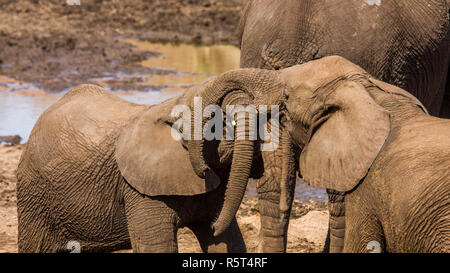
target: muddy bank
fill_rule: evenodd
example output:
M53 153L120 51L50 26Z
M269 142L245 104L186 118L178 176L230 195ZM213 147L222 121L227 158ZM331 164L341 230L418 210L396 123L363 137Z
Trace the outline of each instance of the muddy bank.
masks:
M121 1L81 0L81 6L68 6L65 1L18 0L20 1L0 1L0 73L22 81L36 83L40 89L58 92L82 83L90 82L91 78L98 77L106 73L125 72L170 73L140 66L135 63L156 55L156 53L139 51L132 45L120 41L125 37L157 40L210 43L237 43L235 32L244 0L172 0L150 1L139 0L130 2ZM125 87L139 90L145 87L131 83ZM124 84L111 85L111 89L120 89Z
M24 145L10 146L0 145L0 253L5 252L17 252L17 219L16 196L16 185L17 181L15 173ZM293 207L289 229L288 240L288 252L296 252L300 253L313 252L321 252L328 228L328 211L326 210L327 202L301 201L295 200ZM249 252L257 252L259 241L258 235L260 223L256 197L245 196L237 215L238 223L240 227ZM185 228L178 231L178 240L180 252L201 252L200 247L193 233L189 229ZM130 252L128 249L120 252Z

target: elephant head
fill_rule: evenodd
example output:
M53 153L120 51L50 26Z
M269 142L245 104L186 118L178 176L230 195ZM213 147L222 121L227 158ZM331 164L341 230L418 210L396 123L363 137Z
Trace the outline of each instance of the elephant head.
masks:
M256 69L241 69L225 73L213 80L206 83L199 94L203 99L203 105L220 105L223 109L228 105L280 105L283 100L284 83L279 80L279 72ZM246 189L251 167L254 160L255 146L255 141L248 139L249 133L248 119L243 121L246 126L246 130L236 130L240 135L235 136L231 166L223 207L213 226L215 236L221 234L230 223L234 217L239 207ZM207 155L211 153L205 146L206 139L199 140L188 140L187 144L193 168L199 177L207 177L209 173L214 172L213 168L208 163L206 159ZM287 209L286 201L280 200L280 209ZM283 159L283 164L288 164L289 159ZM286 194L287 190L282 190L284 199ZM197 127L196 130L202 130L203 127ZM202 125L206 123L206 119L203 119ZM190 121L194 122L194 115ZM241 124L238 119L236 124ZM287 158L291 153L286 153ZM282 182L284 186L288 182ZM240 117L245 119L245 115ZM286 174L284 179L288 179ZM282 147L290 147L286 145Z
M331 189L336 191L345 192L352 190L367 173L371 165L377 156L390 132L390 115L384 108L378 105L366 89L370 82L370 77L363 69L341 57L331 56L283 70L281 78L288 83L288 90L286 105L289 118L288 129L294 141L303 147L300 157L300 164L299 168L303 178L308 184L314 187Z

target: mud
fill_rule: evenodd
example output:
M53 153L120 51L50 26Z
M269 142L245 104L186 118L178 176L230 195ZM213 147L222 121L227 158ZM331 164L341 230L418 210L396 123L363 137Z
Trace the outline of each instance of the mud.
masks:
M287 252L302 253L321 252L326 236L328 225L328 214L326 202L304 201L294 200L288 235L288 241ZM17 181L15 174L24 145L10 146L0 145L0 253L7 252L17 252L17 228L16 185ZM257 199L254 197L245 196L237 215L238 222L247 246L248 252L258 252L259 239L258 236L260 225L259 213L257 206ZM178 236L179 251L187 253L201 252L198 242L193 233L187 228L179 229ZM122 250L121 252L131 252L131 250Z
M16 186L17 180L15 176L15 171L17 167L24 145L12 146L8 146L0 143L0 253L7 252L17 252L17 224L16 193Z
M123 42L122 38L136 38L152 40L177 42L238 44L235 32L244 0L170 0L150 1L138 0L130 2L115 0L110 1L94 0L81 0L80 6L71 6L60 0L19 0L17 1L0 1L0 73L21 81L36 83L39 88L49 91L60 92L81 83L86 83L105 74L120 72L130 73L137 72L158 74L171 72L142 67L138 63L159 53L141 51L131 44ZM125 86L121 83L111 85L111 89L130 88L138 90L146 87L131 82Z

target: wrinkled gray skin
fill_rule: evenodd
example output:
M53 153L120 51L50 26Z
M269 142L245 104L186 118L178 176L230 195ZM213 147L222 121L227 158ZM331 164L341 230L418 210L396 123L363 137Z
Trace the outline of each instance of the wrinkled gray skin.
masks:
M245 252L246 248L234 216L242 200L249 177L261 177L261 168L258 158L257 141L241 140L206 141L176 140L171 137L171 126L178 118L170 116L174 105L186 105L192 108L194 95L202 97L204 106L211 104L250 104L253 97L261 97L264 92L272 92L274 88L280 89L280 83L259 71L241 70L227 73L191 88L182 95L155 106L138 105L123 100L99 87L91 85L82 85L73 89L43 113L35 125L20 161L17 173L18 223L18 244L20 252L68 252L68 242L75 241L81 243L81 252L103 252L132 247L135 252L174 252L178 251L176 235L179 227L187 226L194 232L204 252ZM280 104L280 96L272 104Z
M450 83L447 79L450 55L449 30L449 1L439 0L422 1L406 0L401 1L393 0L370 1L358 0L340 0L336 1L314 0L249 0L243 12L239 28L241 39L241 67L252 67L278 70L330 55L339 55L362 67L376 78L404 89L411 93L422 102L432 115L450 118ZM329 189L330 229L329 239L331 244L329 250L333 252L342 252L345 229L344 204L344 194ZM270 161L275 161L274 157L263 153L264 163L270 169ZM268 184L277 185L266 178Z
M450 165L450 120L430 116L420 102L406 91L375 79L360 67L340 57L332 56L281 70L281 79L287 83L286 102L288 121L287 127L294 141L302 150L300 157L300 169L304 180L312 186L345 192L345 212L346 222L344 252L450 252Z

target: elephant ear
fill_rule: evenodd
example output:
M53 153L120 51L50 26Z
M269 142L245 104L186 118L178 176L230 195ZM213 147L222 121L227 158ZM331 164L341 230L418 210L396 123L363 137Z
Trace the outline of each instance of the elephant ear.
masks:
M390 118L388 112L378 105L361 85L355 82L346 81L327 96L324 107L313 118L313 122L309 130L309 139L300 157L300 169L304 180L314 187L331 189L344 192L353 189L366 174L382 147L390 131Z
M399 95L405 97L410 100L413 104L420 108L424 113L428 114L428 110L425 107L416 97L412 95L408 92L398 87L381 81L371 77L367 80L369 80L369 82L376 86L378 88L384 91L384 92Z
M116 144L116 151L115 155L117 164L122 175L130 185L142 194L151 196L168 195L182 195L187 196L205 193L213 190L220 184L220 180L214 172L209 172L205 179L199 178L192 168L187 150L182 147L182 140L175 140L171 133L172 127L164 121L169 119L171 107L165 103L150 108L128 126L124 128Z

